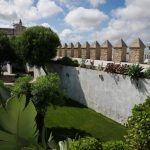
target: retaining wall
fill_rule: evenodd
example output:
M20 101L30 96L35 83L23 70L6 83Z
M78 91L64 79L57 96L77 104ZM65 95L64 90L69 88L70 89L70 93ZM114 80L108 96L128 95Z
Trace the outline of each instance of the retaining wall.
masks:
M52 64L47 67L52 71L52 70L58 73L61 79L62 84L62 88L63 88L67 96L79 102L112 119L118 122L123 124L126 123L127 118L131 115L131 110L134 106L136 104L143 103L147 96L150 95L150 80L145 79L141 79L138 81L131 81L129 77L127 76L115 74L109 74L105 72L101 71L94 70L76 67L69 67L60 65ZM39 71L36 71L35 70L35 75L38 76ZM42 75L42 70L41 73L40 75Z

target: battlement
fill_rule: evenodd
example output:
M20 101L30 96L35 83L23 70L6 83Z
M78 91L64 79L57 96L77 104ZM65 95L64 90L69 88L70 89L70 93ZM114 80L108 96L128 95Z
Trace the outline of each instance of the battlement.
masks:
M145 45L139 37L138 39L134 40L129 46L121 39L113 45L107 40L103 43L100 45L97 41L90 45L87 41L83 45L78 42L75 44L72 43L68 44L66 43L61 46L57 49L57 57L65 57L65 56L73 58L91 59L93 60L112 61L116 63L126 62L133 63L138 63L143 64L144 62L144 50L146 46ZM150 52L148 55L148 64L150 64ZM129 59L127 59L127 55L129 55ZM146 47L150 49L150 46ZM129 49L129 50L127 53L127 49Z

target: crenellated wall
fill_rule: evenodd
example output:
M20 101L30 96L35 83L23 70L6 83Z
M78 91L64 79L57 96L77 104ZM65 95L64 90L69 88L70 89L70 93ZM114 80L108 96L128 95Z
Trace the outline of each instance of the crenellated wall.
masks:
M100 45L97 41L90 45L88 42L85 42L82 46L79 42L74 45L75 44L71 43L67 45L66 43L61 47L58 48L57 56L60 57L69 56L67 57L77 58L88 59L97 60L108 61L112 61L116 63L125 62L134 63L138 63L143 64L144 62L144 50L146 46L145 45L139 37L138 39L134 40L128 47L126 44L122 39L117 42L114 46L107 40L103 43ZM129 54L129 59L127 59L127 50L129 47ZM150 64L150 57L148 57L148 64ZM147 47L150 49L150 46Z

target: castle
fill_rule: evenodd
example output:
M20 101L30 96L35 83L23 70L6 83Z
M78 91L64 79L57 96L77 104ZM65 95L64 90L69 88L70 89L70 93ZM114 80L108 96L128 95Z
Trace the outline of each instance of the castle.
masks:
M6 35L10 37L15 36L21 34L22 34L22 33L26 28L26 27L22 25L22 23L21 18L19 22L20 23L13 24L13 28L0 28L0 32L2 32L6 34Z

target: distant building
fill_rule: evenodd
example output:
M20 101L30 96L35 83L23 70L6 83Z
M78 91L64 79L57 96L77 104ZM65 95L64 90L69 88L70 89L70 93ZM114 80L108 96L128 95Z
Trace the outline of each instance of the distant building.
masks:
M0 28L0 32L2 32L9 36L10 37L22 34L22 33L26 28L26 27L22 25L22 23L21 18L19 22L20 23L13 24L13 28Z
M0 32L6 33L5 34L9 37L11 37L22 34L23 32L26 28L26 27L22 25L22 23L21 18L19 22L20 23L16 23L12 25L14 26L11 28L0 28ZM4 70L5 74L11 74L13 69L17 67L15 66L14 68L14 64L12 65L8 64L4 66Z

